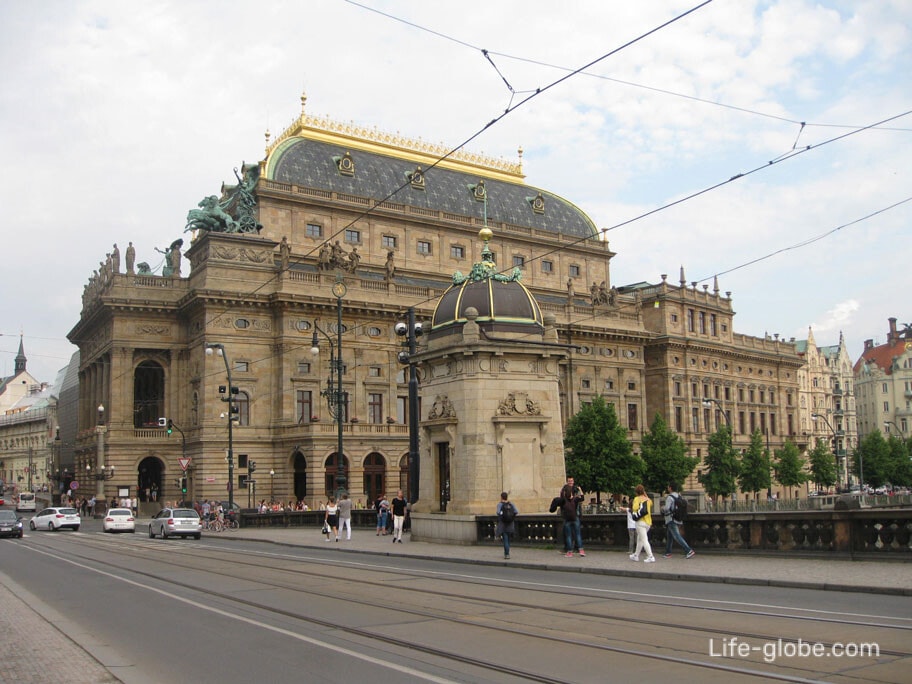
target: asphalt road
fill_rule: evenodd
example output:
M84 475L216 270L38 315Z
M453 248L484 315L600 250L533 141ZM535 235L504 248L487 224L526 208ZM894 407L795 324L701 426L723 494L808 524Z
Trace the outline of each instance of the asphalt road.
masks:
M382 677L388 681L493 682L544 681L548 682L663 681L674 675L679 681L732 682L765 680L898 683L908 681L912 620L912 598L553 572L544 570L335 553L332 548L292 548L209 535L200 541L148 539L144 526L134 535L104 535L99 521L88 520L79 532L28 532L24 540L0 540L1 571L59 627L125 683L216 681L226 684L251 681L358 682ZM836 655L834 645L876 645L881 655ZM801 655L800 648L820 648L822 653Z

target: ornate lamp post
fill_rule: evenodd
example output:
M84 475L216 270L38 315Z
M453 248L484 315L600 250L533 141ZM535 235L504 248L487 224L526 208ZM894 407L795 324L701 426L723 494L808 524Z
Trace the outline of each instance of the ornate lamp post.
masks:
M274 479L275 473L274 469L270 469L269 473L270 477L270 501L273 502L274 500Z
M96 454L96 462L98 465L99 473L105 473L104 437L106 432L106 426L104 420L105 407L100 403L97 408L97 416L96 433L97 437ZM97 478L96 489L96 500L101 501L105 500L104 485L104 480L110 478ZM113 477L113 467L111 473Z
M419 485L420 469L418 448L419 424L417 368L413 358L417 351L417 339L422 333L421 323L416 323L415 308L411 306L408 310L408 323L398 322L394 328L397 335L406 337L407 352L400 352L398 356L400 363L407 363L409 367L408 400L409 454L408 458L409 470L409 491L406 496L411 505L419 500Z
M228 382L227 397L222 397L222 401L228 402L228 450L227 454L228 474L228 481L227 486L229 506L229 511L233 511L234 502L233 493L234 462L233 455L233 426L235 418L236 407L233 399L238 390L232 384L230 365L227 356L224 345L220 343L206 343L205 355L209 356L216 353L223 358Z
M820 419L832 433L833 437L833 447L834 459L836 459L837 469L839 468L839 463L838 432L829 422L827 418L822 414L812 412L811 417L813 421ZM849 486L848 461L847 458L844 458L843 461L846 490Z
M333 388L331 376L327 389L321 392L322 396L326 397L329 409L337 423L337 450L336 463L337 467L335 487L337 500L347 491L347 479L345 471L345 461L343 449L343 422L348 394L343 391L342 378L343 367L342 356L342 301L348 289L340 278L333 284L332 293L337 299L337 342L335 348L329 335L314 322L311 353L315 356L319 354L319 340L317 336L317 330L326 338L330 345L330 364L331 370L335 370L337 385Z

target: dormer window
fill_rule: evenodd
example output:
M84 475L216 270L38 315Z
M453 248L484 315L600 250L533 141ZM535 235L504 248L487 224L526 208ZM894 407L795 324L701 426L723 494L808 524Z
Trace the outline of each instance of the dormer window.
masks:
M344 156L338 157L339 156L333 158L341 175L346 176L354 176L355 170L354 161L349 152L345 152Z

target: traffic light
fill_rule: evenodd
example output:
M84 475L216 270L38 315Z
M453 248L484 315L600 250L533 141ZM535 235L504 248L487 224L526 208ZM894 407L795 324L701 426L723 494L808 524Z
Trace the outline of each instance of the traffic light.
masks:
M171 435L173 431L173 423L172 419L169 418L167 421L167 435Z
M180 480L181 492L184 494L188 493L187 492L187 477L181 477Z
M257 465L255 461L249 461L248 464L248 473L251 474L255 472L257 467Z

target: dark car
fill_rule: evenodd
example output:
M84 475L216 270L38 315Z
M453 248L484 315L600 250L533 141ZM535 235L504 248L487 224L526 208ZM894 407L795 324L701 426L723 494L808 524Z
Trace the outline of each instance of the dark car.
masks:
M12 510L0 510L0 537L14 537L23 538L23 525L21 520Z

